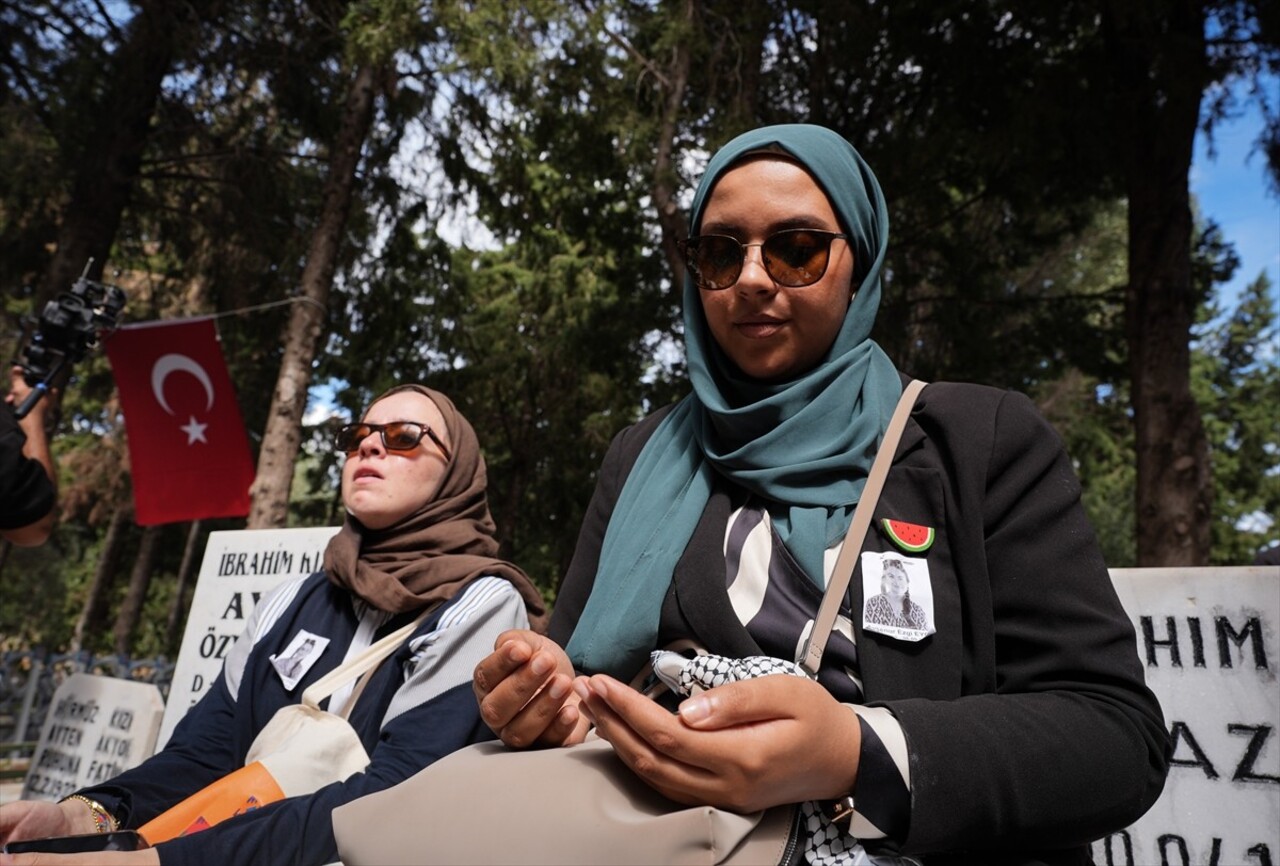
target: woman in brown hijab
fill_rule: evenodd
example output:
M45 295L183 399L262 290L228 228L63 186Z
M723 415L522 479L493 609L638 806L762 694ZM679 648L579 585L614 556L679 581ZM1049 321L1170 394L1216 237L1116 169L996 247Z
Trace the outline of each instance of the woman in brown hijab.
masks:
M366 770L308 796L285 799L144 851L109 855L124 863L328 864L338 858L329 814L338 805L397 783L455 749L493 736L481 719L471 685L471 672L505 630L541 626L545 611L540 594L517 566L496 558L498 547L486 496L486 471L474 430L445 395L417 384L387 390L368 407L360 422L342 427L334 444L347 455L341 478L346 522L326 548L323 571L279 587L259 603L213 687L179 724L165 749L136 768L57 804L18 803L5 808L0 830L9 840L94 832L101 824L134 829L244 763L248 746L279 708L298 702L305 688L342 662L436 604L401 649L376 670L348 717L372 759ZM350 685L330 696L329 708L343 707L353 690Z

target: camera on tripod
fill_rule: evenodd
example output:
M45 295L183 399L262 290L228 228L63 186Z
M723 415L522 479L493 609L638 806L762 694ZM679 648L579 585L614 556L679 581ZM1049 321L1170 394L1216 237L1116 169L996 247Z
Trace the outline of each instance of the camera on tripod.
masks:
M16 363L22 368L25 381L32 389L26 400L15 409L16 418L22 419L49 389L52 381L62 369L77 362L98 345L100 332L114 330L126 300L124 292L118 287L88 279L86 275L92 263L92 258L70 290L47 303L39 318L33 322L37 330Z

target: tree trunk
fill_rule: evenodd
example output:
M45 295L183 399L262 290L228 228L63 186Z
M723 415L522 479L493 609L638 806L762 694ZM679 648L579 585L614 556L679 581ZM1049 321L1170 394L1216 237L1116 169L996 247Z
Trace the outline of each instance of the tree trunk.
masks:
M320 218L311 240L301 282L301 297L311 302L293 305L285 337L285 347L260 450L256 479L251 489L252 504L247 526L251 528L285 527L294 466L300 445L302 420L316 352L354 190L361 151L373 119L378 74L375 68L364 64L356 71L346 102L340 130L331 153Z
M117 561L125 538L125 531L128 526L131 508L123 507L117 509L112 515L89 590L74 628L70 648L73 653L81 652L87 642L87 637L94 632L104 619L107 606L107 599L113 584Z
M1136 447L1136 537L1138 566L1203 566L1209 561L1212 482L1206 434L1190 386L1190 339L1196 304L1191 282L1192 218L1187 184L1203 91L1208 81L1203 9L1196 3L1131 4L1118 0L1107 7L1107 49L1117 97L1115 124L1120 133L1129 204L1129 278L1126 297L1126 316Z
M130 653L132 636L140 618L147 591L151 580L157 546L163 526L148 526L143 528L139 549L134 564L127 593L119 611L113 628L114 646L117 655L125 655Z
M202 522L194 519L190 524L186 543L177 578L177 583L173 600L166 626L165 646L169 648L178 648L182 630L186 617L188 591L194 569L196 547L201 535Z

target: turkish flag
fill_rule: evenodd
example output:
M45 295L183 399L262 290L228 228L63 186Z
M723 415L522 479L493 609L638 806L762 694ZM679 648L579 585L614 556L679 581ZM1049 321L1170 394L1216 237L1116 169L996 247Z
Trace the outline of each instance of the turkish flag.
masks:
M212 317L121 326L104 343L113 372L125 418L133 481L136 521L141 526L206 518L248 515L250 507L249 488L255 476L247 435Z

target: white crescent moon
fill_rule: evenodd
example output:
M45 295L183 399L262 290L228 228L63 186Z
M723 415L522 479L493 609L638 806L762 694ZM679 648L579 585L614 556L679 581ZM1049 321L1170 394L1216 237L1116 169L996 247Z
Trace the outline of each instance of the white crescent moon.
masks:
M204 388L207 400L206 411L211 407L214 401L214 391L210 378L204 369L190 357L179 354L166 354L158 359L153 366L151 377L151 386L157 402L169 414L174 414L164 396L163 388L166 377L171 373L184 370L194 376Z

